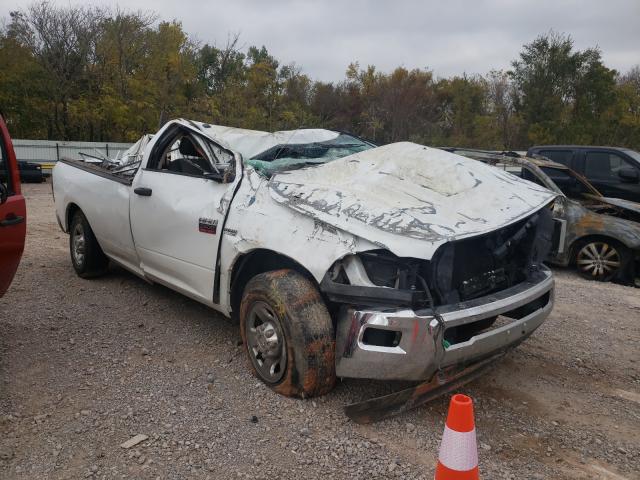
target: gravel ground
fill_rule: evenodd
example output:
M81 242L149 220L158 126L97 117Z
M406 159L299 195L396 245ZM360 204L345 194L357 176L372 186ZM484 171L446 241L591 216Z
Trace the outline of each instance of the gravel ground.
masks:
M314 400L292 400L274 394L251 375L239 343L239 327L209 309L163 287L147 283L116 267L107 276L91 281L78 278L70 265L67 238L57 227L49 185L25 185L28 207L28 238L24 257L11 289L0 302L0 479L74 478L307 478L432 478L448 400L443 398L396 418L366 426L355 425L343 415L343 404L376 396L396 386L367 381L343 380L331 394ZM554 312L535 335L504 359L492 372L461 390L475 400L481 475L488 479L640 479L640 289L584 281L569 271L557 271L557 303ZM149 437L127 450L119 445L138 434Z

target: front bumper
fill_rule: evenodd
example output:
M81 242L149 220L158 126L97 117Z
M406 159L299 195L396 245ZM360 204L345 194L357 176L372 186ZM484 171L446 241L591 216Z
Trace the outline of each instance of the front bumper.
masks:
M393 311L384 311L345 309L341 312L337 326L336 359L336 374L340 377L364 378L394 380L428 380L440 369L456 365L467 365L508 350L519 344L541 325L552 309L554 281L550 270L543 266L531 275L530 279L503 291L466 302L438 307L436 311L442 321L437 320L430 309L415 311L406 309ZM445 346L443 341L446 331L494 317L502 315L507 323L478 333L467 340ZM394 333L391 346L367 343L366 331L370 328Z

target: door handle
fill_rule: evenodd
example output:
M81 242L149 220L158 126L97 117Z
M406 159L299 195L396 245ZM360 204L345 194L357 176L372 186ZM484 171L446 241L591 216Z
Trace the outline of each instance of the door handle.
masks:
M0 227L4 227L16 225L21 223L25 220L23 216L13 216L15 217L8 218L4 220L0 221Z
M145 187L138 187L134 189L134 193L135 193L141 196L151 196L152 194L152 189Z

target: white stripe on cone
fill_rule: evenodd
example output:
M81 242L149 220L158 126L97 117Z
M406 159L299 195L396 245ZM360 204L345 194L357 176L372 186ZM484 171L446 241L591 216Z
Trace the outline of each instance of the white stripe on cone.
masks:
M469 432L458 432L445 425L443 436L439 453L439 459L440 463L451 470L462 471L468 471L474 468L478 465L478 460L475 428Z

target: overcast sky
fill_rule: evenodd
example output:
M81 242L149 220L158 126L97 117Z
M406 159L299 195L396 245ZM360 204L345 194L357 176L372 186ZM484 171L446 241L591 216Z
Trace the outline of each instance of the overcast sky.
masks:
M344 0L340 1L328 0L128 0L119 4L124 8L156 12L162 20L180 20L187 31L201 42L224 45L229 34L240 33L241 46L264 45L282 63L294 62L315 79L329 81L342 79L348 63L358 61L363 67L371 63L384 72L397 66L429 68L438 76L461 74L485 73L492 69L505 69L516 58L523 45L551 29L570 34L579 49L595 46L601 47L606 65L623 72L640 63L640 0L570 0L566 1L452 0L429 1L425 0ZM0 0L0 15L7 17L9 11L26 7L30 3L18 0ZM116 2L89 0L82 1L53 1L61 5L88 3L116 6Z

